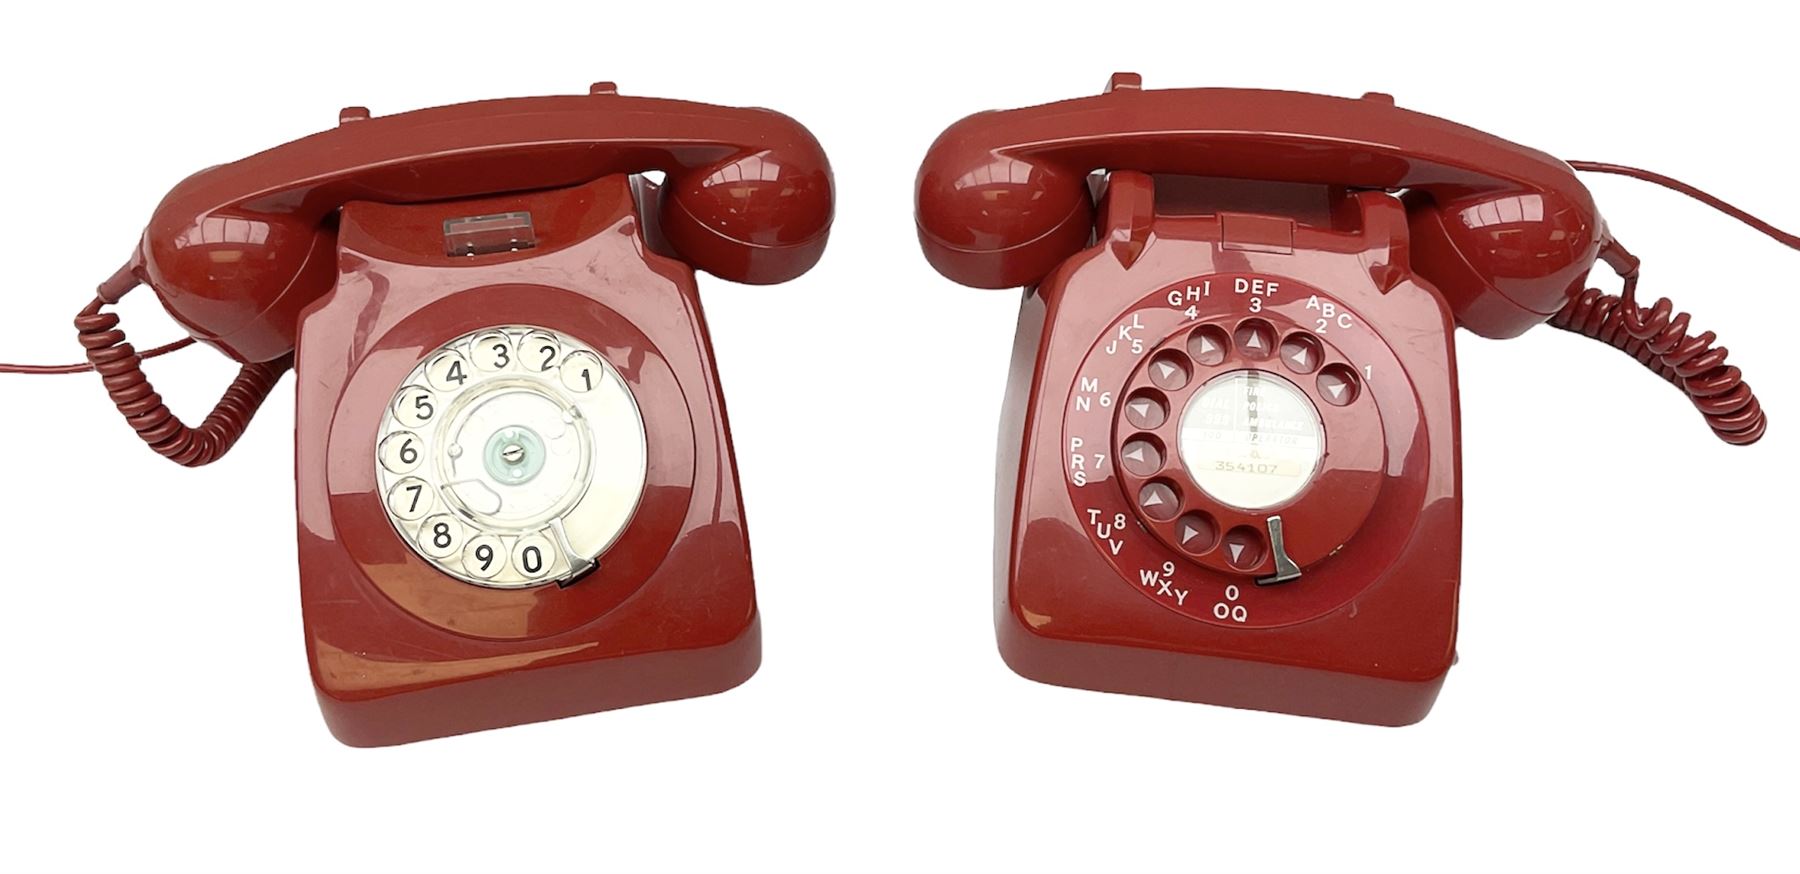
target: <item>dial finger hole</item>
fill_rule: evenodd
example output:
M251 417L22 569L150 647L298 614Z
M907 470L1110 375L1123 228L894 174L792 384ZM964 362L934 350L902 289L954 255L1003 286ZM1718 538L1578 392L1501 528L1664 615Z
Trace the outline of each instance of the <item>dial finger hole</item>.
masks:
M1360 392L1360 382L1354 370L1342 364L1332 364L1322 370L1317 379L1317 385L1321 396L1326 402L1336 406L1345 406L1353 402Z
M1166 402L1160 393L1153 391L1141 391L1132 395L1127 401L1125 407L1125 418L1134 427L1142 429L1153 429L1162 425L1167 419L1168 412Z
M1148 370L1150 382L1165 391L1178 391L1186 386L1191 376L1188 363L1180 353L1172 350L1159 353L1149 363Z
M441 392L454 392L460 390L470 379L470 365L462 355L452 350L446 350L431 359L426 368L427 380L431 387Z
M1139 506L1146 515L1157 521L1165 521L1175 518L1180 508L1179 492L1173 483L1163 480L1158 480L1146 484L1139 490L1138 501Z
M1224 361L1229 345L1229 340L1224 330L1216 325L1205 325L1196 329L1189 335L1187 346L1189 356L1197 363L1203 366L1216 366Z
M422 458L423 445L419 437L412 432L400 431L389 435L382 440L378 449L378 454L382 467L393 474L408 474L418 467Z
M512 563L517 572L529 579L540 579L548 573L551 562L552 546L548 539L538 534L521 536L512 549Z
M418 428L430 422L436 415L438 410L436 397L426 387L409 385L402 388L396 395L392 407L395 418L407 427Z
M511 368L516 358L515 351L510 337L503 332L493 331L478 335L470 344L470 358L478 369L485 371L496 372Z
M454 517L447 514L439 514L427 518L420 528L417 541L422 552L433 558L443 559L455 554L464 541L465 531L461 523Z
M1262 562L1265 549L1262 536L1256 529L1248 526L1236 526L1224 535L1223 544L1226 560L1234 567L1240 570L1252 570Z
M394 516L405 521L412 521L423 517L432 511L436 500L434 490L423 480L416 477L405 477L395 483L389 490L387 497L387 507Z
M1132 437L1121 448L1119 457L1122 465L1128 472L1136 476L1145 477L1153 475L1162 469L1165 457L1165 451L1161 442L1152 436L1144 434Z
M1177 522L1175 534L1178 543L1183 550L1191 554L1202 554L1212 549L1218 543L1219 533L1217 524L1211 516L1202 512L1194 512L1183 515Z
M1252 318L1241 322L1233 334L1234 341L1245 357L1253 359L1266 359L1275 354L1276 333L1272 325L1266 321Z
M1309 334L1295 332L1283 340L1280 349L1280 359L1289 370L1297 374L1309 374L1318 369L1323 361L1323 352L1321 343Z
M543 332L534 332L527 335L519 344L518 355L523 367L529 371L543 373L556 369L561 355L561 345L555 337Z
M566 357L561 364L559 374L562 384L571 391L586 393L598 387L604 374L603 368L597 355L584 351L577 351Z
M473 538L469 541L463 552L462 562L464 571L475 578L490 579L499 574L506 566L507 558L505 546L498 537L484 534Z

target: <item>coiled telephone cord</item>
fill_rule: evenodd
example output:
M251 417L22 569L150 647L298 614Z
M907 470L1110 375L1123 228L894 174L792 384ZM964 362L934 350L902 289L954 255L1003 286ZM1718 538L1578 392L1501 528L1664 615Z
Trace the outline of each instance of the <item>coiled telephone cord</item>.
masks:
M1767 417L1738 367L1725 363L1730 350L1717 345L1714 332L1689 333L1690 313L1676 312L1669 298L1660 298L1648 308L1638 306L1636 296L1640 262L1615 240L1607 240L1600 255L1621 277L1623 285L1620 295L1610 295L1590 287L1570 300L1549 320L1550 325L1602 341L1624 352L1684 392L1699 410L1716 437L1731 445L1748 445L1760 439L1767 430ZM1627 166L1597 162L1571 161L1568 165L1579 171L1622 175L1646 181L1683 193L1739 220L1791 248L1800 249L1800 239L1712 195L1667 176Z
M1767 417L1738 367L1726 363L1728 348L1714 345L1717 337L1711 330L1697 335L1689 334L1690 313L1674 313L1670 300L1663 298L1647 310L1635 304L1636 275L1626 277L1623 294L1614 296L1590 287L1571 300L1548 322L1553 326L1602 341L1626 353L1684 392L1694 404L1718 438L1732 445L1747 445L1760 439L1767 429Z
M120 320L116 314L102 311L139 284L128 269L122 269L102 286L93 301L76 316L74 323L88 363L61 369L39 368L31 372L77 372L91 369L100 374L109 396L135 432L155 452L185 466L198 467L220 459L244 433L252 417L293 362L291 353L271 362L245 364L216 405L198 427L187 426L164 403L142 370L142 360L192 344L192 337L139 354L118 327Z

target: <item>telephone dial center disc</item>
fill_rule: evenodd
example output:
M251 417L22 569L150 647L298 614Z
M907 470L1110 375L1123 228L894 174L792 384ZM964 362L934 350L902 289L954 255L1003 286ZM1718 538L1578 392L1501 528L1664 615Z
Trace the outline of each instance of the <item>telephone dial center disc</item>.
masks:
M377 437L377 478L389 522L415 552L438 569L463 582L489 587L514 588L567 582L597 566L600 554L622 534L641 496L646 476L645 432L639 408L623 380L590 346L562 332L532 326L505 325L465 334L433 350L401 383L385 412Z
M1179 423L1179 452L1184 468L1203 491L1223 504L1257 511L1277 506L1293 498L1314 478L1324 454L1324 430L1317 408L1291 381L1270 372L1252 369L1229 372L1208 382L1190 397Z

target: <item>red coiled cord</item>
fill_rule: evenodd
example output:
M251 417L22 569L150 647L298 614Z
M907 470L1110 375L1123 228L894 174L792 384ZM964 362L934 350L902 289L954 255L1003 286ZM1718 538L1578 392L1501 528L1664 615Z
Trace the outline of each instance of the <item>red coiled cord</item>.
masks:
M1689 334L1690 313L1676 312L1669 298L1660 298L1646 310L1635 301L1640 262L1615 240L1607 240L1600 255L1623 278L1622 294L1615 296L1590 288L1573 298L1550 320L1550 324L1606 343L1625 352L1680 389L1691 399L1717 437L1732 445L1749 445L1766 433L1767 417L1738 367L1726 364L1729 349L1714 345L1718 337L1712 332ZM1629 176L1681 192L1735 218L1791 248L1800 249L1800 238L1691 185L1650 171L1608 163L1572 161L1567 163L1576 170Z
M1738 367L1726 364L1728 348L1713 345L1717 337L1711 330L1695 336L1688 333L1690 314L1683 312L1671 316L1673 305L1664 297L1646 311L1635 302L1636 272L1625 277L1623 294L1614 297L1591 287L1572 299L1549 321L1551 325L1596 339L1620 349L1686 393L1721 440L1734 445L1746 445L1759 440L1767 430L1766 416Z
M157 453L190 468L208 464L223 456L243 434L249 422L284 373L291 367L291 354L269 362L244 365L214 408L197 429L185 425L168 409L141 369L143 359L192 344L192 338L160 347L140 356L119 328L119 316L101 310L116 302L139 283L128 266L101 285L95 299L76 316L74 323L88 363L84 365L37 367L8 365L0 369L30 373L68 373L92 370L100 374L109 396L137 434Z

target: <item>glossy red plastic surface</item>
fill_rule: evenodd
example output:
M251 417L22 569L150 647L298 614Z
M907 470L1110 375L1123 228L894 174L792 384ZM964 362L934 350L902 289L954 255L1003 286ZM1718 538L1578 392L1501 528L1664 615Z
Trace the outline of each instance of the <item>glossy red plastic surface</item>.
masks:
M1100 239L1128 239L1134 226L1148 230L1138 251L1101 244L1078 253L1026 296L1002 429L996 563L996 623L1002 656L1022 676L1058 684L1385 724L1405 724L1425 716L1453 659L1460 539L1453 322L1441 297L1407 268L1404 215L1398 201L1387 194L1334 195L1346 209L1321 227L1295 226L1292 252L1246 250L1223 229L1232 215L1146 214L1152 182L1142 174L1114 172ZM1338 315L1318 338L1331 342L1329 362L1348 362L1363 374L1360 398L1341 409L1325 404L1327 463L1291 502L1263 511L1233 510L1206 499L1171 459L1157 476L1185 482L1184 507L1260 531L1271 514L1284 516L1301 578L1277 585L1256 585L1273 567L1267 556L1250 568L1221 563L1217 545L1203 557L1182 553L1130 500L1143 480L1117 467L1118 452L1085 454L1079 486L1072 457L1086 447L1116 447L1115 411L1073 406L1084 386L1128 397L1121 389L1157 350L1208 324L1272 323L1288 337L1315 332L1320 302L1332 303ZM1239 349L1217 366L1220 372L1249 368L1300 378L1275 359L1247 360ZM1371 444L1386 447L1372 469L1331 459L1339 451L1366 461ZM1278 291L1261 295L1236 291L1240 277L1277 284ZM1108 341L1129 335L1146 341L1105 352Z
M1511 337L1548 318L1581 289L1606 233L1591 197L1567 165L1551 156L1448 121L1398 108L1383 94L1350 99L1289 92L1235 89L1139 90L1135 76L1120 74L1106 94L1016 110L975 114L949 127L932 146L919 171L916 204L919 237L927 258L945 275L964 284L991 289L1036 284L1088 239L1094 219L1087 178L1095 170L1113 169L1398 191L1403 188L1412 232L1411 264L1443 293L1464 326L1483 336Z
M1002 432L996 568L996 622L1002 656L1020 674L1044 682L1384 724L1406 724L1425 715L1454 656L1460 525L1452 320L1440 296L1408 271L1403 209L1389 194L1333 195L1317 226L1294 225L1292 251L1259 251L1226 231L1235 214L1154 213L1149 176L1113 173L1099 239L1129 239L1135 228L1146 232L1141 250L1103 244L1081 251L1026 296ZM1184 483L1183 508L1211 513L1224 528L1246 522L1260 530L1272 514L1288 520L1289 553L1303 568L1299 579L1273 586L1255 582L1273 569L1268 558L1245 568L1181 552L1130 500L1143 478L1124 473L1111 458L1086 453L1084 484L1076 485L1071 436L1081 435L1083 447L1116 445L1115 410L1077 410L1072 402L1084 385L1128 397L1121 389L1170 338L1179 342L1198 327L1275 324L1283 337L1312 335L1331 344L1326 362L1348 362L1364 375L1360 398L1340 409L1316 400L1325 416L1327 461L1319 476L1288 503L1262 511L1233 510L1206 499L1171 458L1158 475ZM1221 372L1249 368L1304 380L1274 358L1247 359L1239 348L1215 366ZM1365 459L1372 442L1386 447L1373 471L1331 460L1340 451ZM1322 302L1342 316L1317 333ZM1146 341L1105 352L1108 341L1128 334ZM1123 516L1127 523L1104 530L1094 523ZM1334 526L1335 514L1350 514L1350 525Z
M748 679L760 661L758 622L744 520L722 402L691 268L648 250L632 189L624 176L608 176L579 187L410 206L354 202L343 209L335 242L336 288L304 312L299 330L296 459L300 576L309 661L327 723L340 741L359 746L382 745L721 691ZM434 569L392 534L376 490L373 434L396 385L437 345L481 327L508 323L547 325L578 338L604 355L631 388L645 420L648 454L647 488L631 523L593 571L569 585L506 590L462 584ZM517 211L534 215L538 246L528 250L462 258L444 254L445 220ZM639 197L652 209L658 196L645 185Z
M1286 553L1303 567L1333 555L1362 527L1380 498L1388 514L1418 503L1407 482L1385 484L1388 434L1382 426L1380 408L1402 409L1402 426L1413 430L1416 413L1404 396L1386 397L1363 386L1364 366L1390 374L1401 366L1378 336L1364 329L1341 295L1263 273L1220 272L1195 277L1142 299L1089 350L1065 404L1064 441L1071 446L1070 496L1096 519L1133 512L1133 497L1152 487L1168 490L1171 509L1156 516L1136 513L1151 539L1120 534L1099 539L1122 545L1114 563L1127 578L1175 559L1190 560L1226 575L1270 576L1277 572L1265 531L1270 512L1234 507L1208 495L1178 456L1182 410L1199 389L1215 378L1245 371L1282 381L1307 396L1326 433L1325 453L1309 487L1283 509ZM1253 615L1231 621L1270 625L1310 618L1320 612L1320 597L1339 604L1358 591L1333 574L1319 583L1279 589ZM1107 463L1104 453L1123 461L1133 440L1155 446L1163 462L1152 471ZM1124 410L1138 399L1173 411L1158 425L1133 424ZM1111 410L1082 403L1084 380L1104 386L1123 385ZM1209 621L1219 604L1183 598L1173 609ZM1122 332L1153 341L1141 356L1114 342ZM1152 367L1162 364L1187 371L1176 383L1151 377ZM1342 404L1327 396L1325 378L1343 373ZM1246 349L1240 338L1268 331L1278 339ZM1302 366L1282 349L1309 343ZM1233 613L1243 599L1230 599L1225 610ZM1197 342L1206 344L1202 356L1190 354ZM1196 525L1200 533L1187 538L1186 524ZM1096 487L1096 481L1108 478L1111 488ZM1188 306L1196 307L1196 318L1184 315Z
M346 111L336 128L194 175L173 188L156 210L135 257L134 272L154 287L167 309L192 335L247 363L275 359L293 349L297 315L329 288L336 275L334 215L346 201L416 203L577 185L609 174L666 171L666 193L654 214L661 234L681 260L728 280L756 284L779 283L803 273L822 256L832 215L832 177L825 157L810 133L795 121L773 111L624 96L598 85L591 94L484 101L371 118L366 111Z
M1581 284L1605 233L1589 196L1560 161L1448 122L1398 110L1380 94L1352 100L1254 90L1137 91L1135 76L1119 75L1105 96L965 118L937 140L918 174L918 230L927 258L949 278L974 286L1026 285L1002 423L996 510L995 617L1000 654L1017 673L1048 683L1390 725L1412 723L1427 714L1454 658L1461 533L1456 365L1451 336L1459 316L1486 334L1513 334L1551 315ZM1179 417L1207 381L1244 372L1289 385L1316 410L1324 442L1317 470L1293 495L1262 508L1234 507L1210 495L1179 448Z

